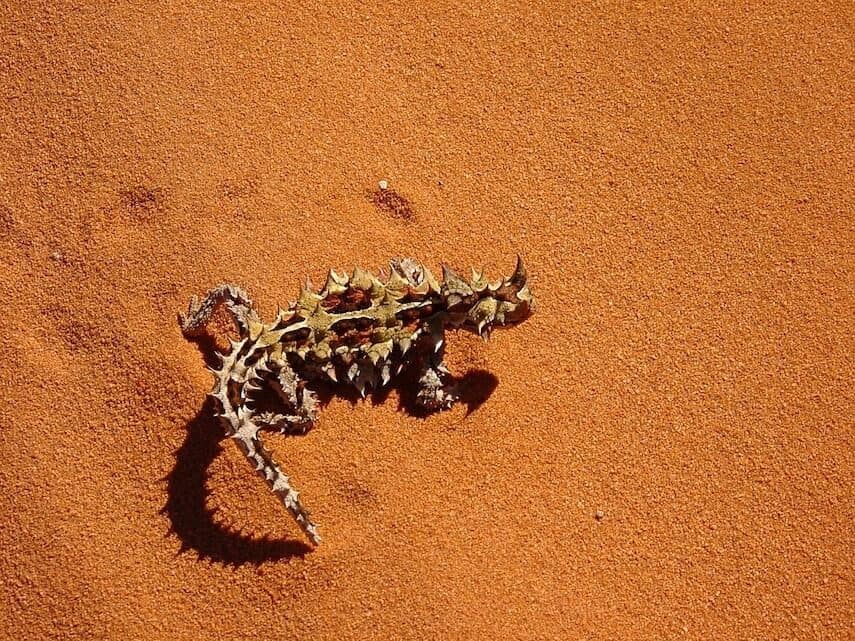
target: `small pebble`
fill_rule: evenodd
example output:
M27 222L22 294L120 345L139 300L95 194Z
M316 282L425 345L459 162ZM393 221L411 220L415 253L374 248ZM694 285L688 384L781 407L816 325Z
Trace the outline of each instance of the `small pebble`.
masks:
M596 511L594 516L597 521L601 521L604 517L605 515L603 511L601 510L597 510L599 511Z
M379 189L383 191L387 190L388 188L388 182L385 180L380 180L379 183Z

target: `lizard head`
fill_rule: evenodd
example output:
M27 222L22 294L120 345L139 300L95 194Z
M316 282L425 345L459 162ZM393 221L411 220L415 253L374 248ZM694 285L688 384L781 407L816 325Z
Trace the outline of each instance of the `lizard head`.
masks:
M527 283L527 274L521 258L518 256L515 270L511 276L492 283L488 282L482 273L473 269L471 281L462 278L447 266L443 266L443 281L439 290L446 305L451 325L472 331L486 338L494 327L513 326L525 320L534 310L535 302Z

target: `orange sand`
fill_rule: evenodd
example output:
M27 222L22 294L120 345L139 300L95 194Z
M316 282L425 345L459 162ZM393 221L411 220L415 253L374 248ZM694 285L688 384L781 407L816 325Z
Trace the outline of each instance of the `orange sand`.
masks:
M498 8L484 1L413 9L409 3L327 9L224 8L223 3L145 11L120 3L92 3L93 8L10 2L0 8L0 253L3 301L2 429L0 433L0 633L4 639L845 639L853 629L853 170L853 23L848 3L661 6L598 3L595 8ZM181 338L174 316L190 296L223 279L244 284L267 316L293 296L306 273L319 280L329 266L378 268L394 255L413 255L431 266L483 264L493 276L510 269L517 250L526 257L540 309L529 322L488 342L453 336L448 354L456 371L479 370L486 397L478 407L419 418L400 410L396 392L377 404L335 398L308 437L271 440L321 527L326 543L308 554L294 525L213 422L204 398L211 382L198 349ZM382 178L408 201L406 214L371 197Z

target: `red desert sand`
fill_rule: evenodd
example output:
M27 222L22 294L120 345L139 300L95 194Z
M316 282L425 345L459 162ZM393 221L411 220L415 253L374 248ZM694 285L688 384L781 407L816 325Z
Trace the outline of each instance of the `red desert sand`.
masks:
M8 2L0 10L0 252L3 304L0 452L0 636L12 639L851 639L853 624L853 245L853 21L848 3L596 4L592 6L471 3L334 3L328 8L173 3L161 6ZM179 332L176 315L194 295L223 280L242 284L268 320L295 296L305 275L321 283L329 267L379 269L396 256L507 275L518 252L524 257L539 307L530 320L485 342L464 333L449 336L448 363L458 376L471 371L471 404L423 417L406 412L394 390L384 401L333 397L308 436L267 438L321 528L324 542L314 550L212 417L204 355Z

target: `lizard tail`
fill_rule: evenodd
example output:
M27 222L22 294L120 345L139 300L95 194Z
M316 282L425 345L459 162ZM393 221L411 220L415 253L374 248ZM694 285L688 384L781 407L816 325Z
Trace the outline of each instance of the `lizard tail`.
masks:
M277 496L305 534L314 545L318 545L321 541L316 525L312 522L308 512L301 503L297 492L291 485L289 478L281 470L259 438L257 434L253 437L239 431L231 436L254 468L265 480L271 489Z
M222 283L209 290L201 302L195 295L191 299L186 314L178 313L178 322L185 337L197 336L203 332L212 314L218 305L225 304L231 313L242 335L246 334L250 321L257 321L257 316L253 308L253 304L247 293L237 285Z

